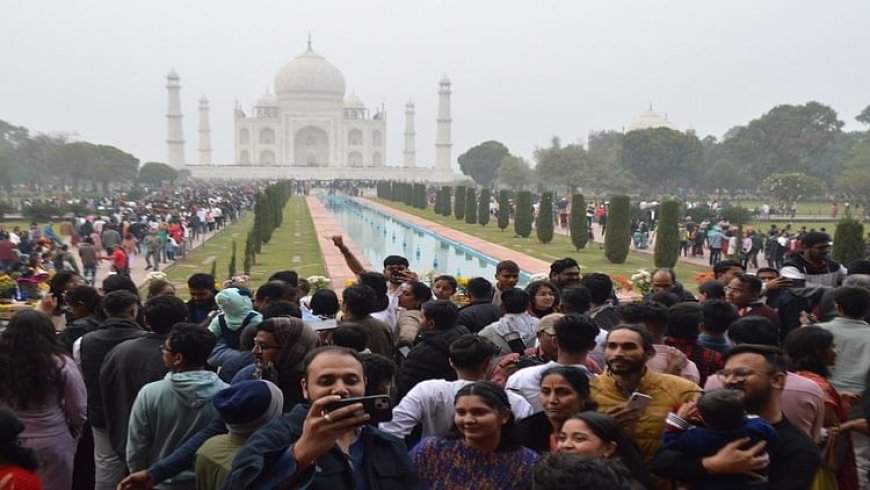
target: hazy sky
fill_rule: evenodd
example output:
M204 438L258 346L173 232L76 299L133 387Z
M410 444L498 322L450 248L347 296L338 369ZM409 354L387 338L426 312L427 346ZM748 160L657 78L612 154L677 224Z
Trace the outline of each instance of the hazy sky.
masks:
M349 87L372 108L384 103L388 114L388 164L401 163L404 103L410 98L416 102L418 163L433 163L438 79L446 73L453 81L453 160L471 146L492 138L504 142L513 153L530 158L535 146L546 146L554 134L566 141L584 140L589 130L626 128L650 104L682 128L694 127L700 135L720 136L729 128L757 117L777 104L801 104L814 99L833 107L851 130L859 128L853 117L870 103L870 1L748 0L710 1L688 0L511 1L213 0L102 0L1 0L0 11L0 119L38 131L74 133L79 139L118 146L144 161L166 161L166 74L173 65L181 77L187 162L196 162L197 101L202 94L210 99L214 162L227 164L232 156L233 105L236 99L247 110L272 82L277 70L305 49L308 32L312 32L314 49L342 71Z

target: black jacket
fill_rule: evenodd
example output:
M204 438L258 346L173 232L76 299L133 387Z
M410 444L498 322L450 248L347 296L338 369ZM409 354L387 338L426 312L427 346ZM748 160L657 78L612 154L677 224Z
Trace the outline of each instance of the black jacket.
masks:
M520 442L525 447L531 449L539 454L546 454L550 452L550 437L553 432L552 426L545 412L539 412L516 423Z
M73 346L76 340L84 335L97 329L101 323L101 319L94 315L80 318L67 325L59 335L59 338L66 348L68 352L72 353Z
M303 424L310 406L301 404L281 418L262 427L254 433L236 455L230 472L222 488L231 490L268 488L264 485L270 478L270 470L274 469L283 453L301 437ZM411 490L420 488L419 478L402 441L396 437L382 432L371 426L363 425L360 435L364 444L366 473L370 490ZM310 480L310 486L304 487L314 490L350 490L354 488L353 472L348 459L335 445L328 453L322 456L297 479L293 488L299 488Z
M683 286L680 282L676 282L673 288L670 292L678 297L680 302L697 302L697 299L689 292L685 290ZM656 293L655 291L650 291L644 298L644 302L649 302Z
M446 330L438 330L423 332L418 336L418 340L408 354L397 374L397 394L399 401L419 382L431 379L443 379L452 381L457 379L456 373L449 364L449 345L460 336L471 333L464 327L459 326Z
M100 370L107 355L115 346L127 340L144 336L146 332L141 329L137 323L131 320L116 318L107 318L96 330L84 335L81 339L80 351L82 372L87 390L87 405L88 419L92 427L106 428L102 395L100 387Z
M503 316L501 309L490 300L479 300L471 303L460 309L456 324L466 327L472 333L477 333L483 328L496 321Z

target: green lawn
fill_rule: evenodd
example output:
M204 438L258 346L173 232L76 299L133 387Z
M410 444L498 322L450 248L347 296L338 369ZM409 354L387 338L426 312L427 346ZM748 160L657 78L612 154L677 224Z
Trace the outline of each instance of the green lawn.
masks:
M836 230L837 225L837 221L806 221L791 222L784 220L779 220L773 219L769 221L756 220L751 222L750 225L759 230L766 232L772 224L776 224L779 229L783 229L786 225L791 224L791 229L796 232L805 226L807 230L814 229L819 232L824 227L825 231L833 236ZM865 233L870 232L870 229L866 223L864 226Z
M301 197L290 198L284 210L283 225L274 231L270 243L263 246L262 253L257 255L257 261L251 272L250 286L256 287L266 281L271 274L279 270L293 269L302 277L313 275L326 275L321 260L321 252L305 199ZM227 278L233 240L237 245L236 265L237 275L243 272L245 238L253 222L254 214L249 212L242 220L231 225L224 231L201 246L167 271L168 279L178 287L185 287L187 277L196 272L210 272L213 260L217 262L216 270L219 281Z
M802 216L811 216L830 217L831 206L831 202L819 201L798 201L797 206L797 215ZM773 200L765 201L755 200L734 201L734 205L741 206L751 210L756 208L760 208L765 202L772 207L776 206ZM839 201L840 209L840 216L844 211L844 203Z
M485 226L468 224L463 221L436 215L431 209L421 210L396 202L374 199L381 204L388 206L512 249L549 262L568 256L576 259L583 269L583 273L600 272L612 275L620 274L628 277L641 268L654 269L653 255L631 251L625 263L613 264L607 261L599 245L596 244L576 252L568 236L556 234L550 244L542 244L536 239L534 233L528 238L522 238L514 235L512 225L504 231L499 230L494 220ZM692 279L697 272L708 272L707 268L679 262L676 270L679 280L690 290L696 290L697 286Z

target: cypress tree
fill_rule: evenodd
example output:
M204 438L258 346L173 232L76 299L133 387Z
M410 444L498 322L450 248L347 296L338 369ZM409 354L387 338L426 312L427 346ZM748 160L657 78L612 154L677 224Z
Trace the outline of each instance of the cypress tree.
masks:
M554 232L553 197L552 192L544 192L541 197L538 215L535 224L537 237L540 242L546 244L552 241Z
M479 197L478 208L478 223L484 226L488 224L490 220L490 212L491 192L489 188L484 188L481 192Z
M835 233L832 255L836 260L844 264L848 264L852 261L865 258L865 244L863 238L864 229L863 225L860 221L850 218L844 218L838 223Z
M235 240L233 240L232 245L232 251L228 267L228 278L231 279L236 273L236 262L237 244Z
M423 184L414 184L413 188L414 196L414 205L419 209L426 209L427 202L426 195L426 186Z
M452 189L452 187L448 186L444 186L442 189L444 194L443 198L443 202L442 206L441 215L445 217L449 217L451 213Z
M469 224L475 224L477 221L477 206L476 191L473 187L469 187L466 191L465 208L465 222Z
M680 206L678 202L673 200L666 200L661 202L660 207L658 224L656 232L656 240L654 250L654 263L656 267L673 268L676 264L679 257L680 247L679 226Z
M630 204L630 200L628 196L622 195L612 197L608 212L607 225L607 230L605 236L605 255L609 262L614 263L624 263L628 255L631 241Z
M569 226L572 243L578 251L586 246L588 242L588 224L586 214L586 204L583 194L574 194L572 197L571 209L569 219Z
M244 271L245 274L250 276L253 263L253 252L250 252L245 254L243 267Z
M515 222L514 220L515 233L521 237L526 238L531 234L532 228L532 215L533 211L531 203L531 191L521 191L517 193L516 201Z
M509 195L507 190L500 190L498 198L498 221L497 225L500 230L504 230L510 225L510 210Z
M456 189L456 195L454 201L454 215L457 220L463 220L465 213L465 206L466 190L465 186L458 186Z
M390 200L397 202L401 201L401 183L397 182L391 182L391 195Z
M212 277L216 279L217 275L216 270L217 272L217 261L216 259L211 262L211 268L210 273Z

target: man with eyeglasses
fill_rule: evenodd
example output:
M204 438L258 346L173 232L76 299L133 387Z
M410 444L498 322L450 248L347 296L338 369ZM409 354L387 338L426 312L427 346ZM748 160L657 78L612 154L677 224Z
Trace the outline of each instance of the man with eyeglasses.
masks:
M781 394L786 382L786 358L777 347L744 344L734 348L725 355L725 368L717 372L717 376L726 389L734 390L742 396L748 412L764 419L775 427L777 438L775 443L768 445L763 441L745 448L750 438L739 439L728 444L714 455L706 457L688 457L684 454L666 449L660 450L653 461L652 468L655 473L673 480L692 483L711 482L720 474L739 474L750 475L763 468L769 468L768 488L780 490L804 490L811 488L814 477L821 462L820 452L815 443L789 421L783 414Z

